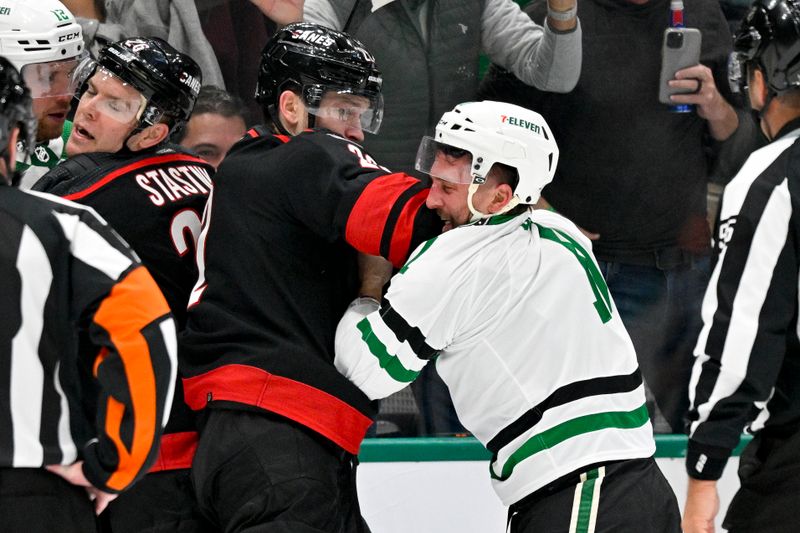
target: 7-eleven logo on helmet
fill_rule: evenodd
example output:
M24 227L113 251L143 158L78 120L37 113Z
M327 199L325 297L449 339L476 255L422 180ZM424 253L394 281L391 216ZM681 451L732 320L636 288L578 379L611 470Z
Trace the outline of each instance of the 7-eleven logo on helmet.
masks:
M527 121L513 116L501 115L501 122L511 125L524 128L541 135L541 127L534 122Z

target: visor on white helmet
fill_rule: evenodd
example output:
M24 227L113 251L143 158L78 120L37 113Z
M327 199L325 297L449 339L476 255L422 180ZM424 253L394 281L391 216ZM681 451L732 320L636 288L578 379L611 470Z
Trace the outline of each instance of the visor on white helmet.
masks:
M67 96L73 96L78 86L76 74L81 58L77 57L58 61L28 64L22 67L21 72L22 77L31 92L32 98L41 98Z
M471 172L473 156L470 151L437 141L426 135L420 143L416 157L415 168L421 172L452 183L459 184L483 183L484 179L475 175Z

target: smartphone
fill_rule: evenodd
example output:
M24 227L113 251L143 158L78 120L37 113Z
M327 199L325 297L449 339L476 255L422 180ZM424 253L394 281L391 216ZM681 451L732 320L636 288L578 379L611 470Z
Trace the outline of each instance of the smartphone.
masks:
M674 78L676 72L682 69L699 64L701 48L701 30L694 28L667 28L664 33L662 47L662 58L659 89L659 102L666 104L675 104L669 99L670 95L682 93L691 93L693 90L671 88L667 83Z

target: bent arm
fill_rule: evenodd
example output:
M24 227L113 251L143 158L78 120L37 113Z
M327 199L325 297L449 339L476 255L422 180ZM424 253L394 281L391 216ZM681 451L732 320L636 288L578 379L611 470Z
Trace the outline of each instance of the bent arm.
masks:
M158 440L169 415L177 370L176 337L175 326L165 299L151 276L126 243L89 209L76 210L71 213L59 213L55 215L70 243L71 261L72 316L98 350L94 359L88 361L96 387L91 393L98 395L89 402L96 405L95 434L83 450L83 473L93 486L105 492L120 492L146 473L156 456Z
M581 29L577 19L573 29L562 32L553 29L550 22L546 22L544 27L538 25L511 0L488 0L484 8L482 23L482 44L483 50L493 62L514 73L520 80L541 90L562 93L570 92L577 84L580 75L582 59ZM566 8L567 3L555 9Z

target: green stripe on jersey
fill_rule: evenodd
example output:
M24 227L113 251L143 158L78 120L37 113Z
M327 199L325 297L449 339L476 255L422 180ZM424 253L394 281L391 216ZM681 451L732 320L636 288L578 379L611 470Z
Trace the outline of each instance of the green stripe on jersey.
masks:
M367 345L370 351L379 361L380 367L384 369L392 379L399 382L406 383L410 383L419 375L418 371L406 369L398 358L394 355L389 354L386 347L374 333L368 320L365 316L356 326L361 333L362 338Z
M486 220L485 224L490 226L493 225L499 225L505 223L518 217L518 214L502 214L500 215L496 215L491 217Z
M66 159L68 156L66 149L66 144L70 136L73 129L73 121L66 120L63 127L62 132L61 138L63 142L63 150L61 155L62 159Z
M543 226L537 224L539 234L541 238L555 242L563 246L575 256L585 271L587 277L595 297L594 306L603 323L607 323L612 318L611 307L611 300L606 282L593 260L591 255L574 239L563 231Z
M425 242L419 252L412 258L407 261L404 265L398 272L398 274L402 274L406 272L411 264L415 261L422 255L431 247L438 237L438 236L432 238Z
M516 465L539 452L557 445L573 437L592 432L610 428L629 429L641 427L650 419L645 403L638 408L627 412L609 412L586 415L566 421L531 437L511 455L502 468L501 475L497 475L490 463L490 473L492 478L501 481L505 481L511 476Z

